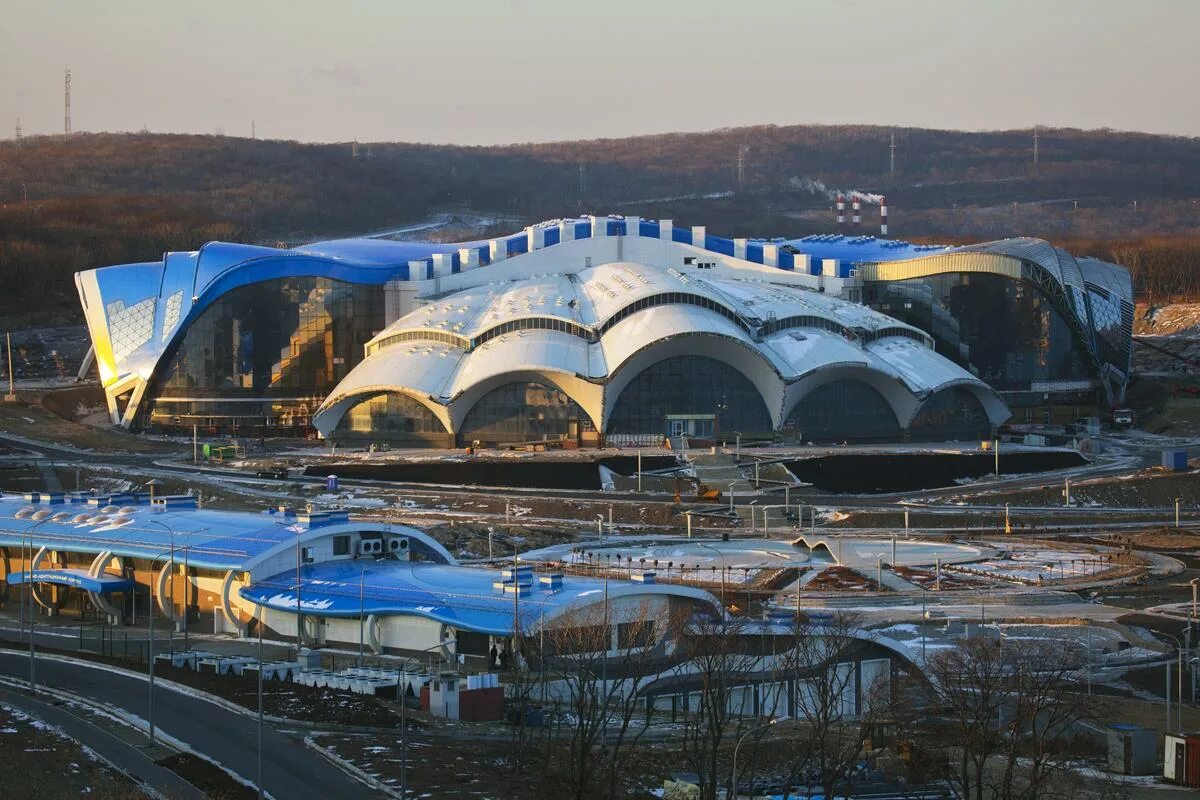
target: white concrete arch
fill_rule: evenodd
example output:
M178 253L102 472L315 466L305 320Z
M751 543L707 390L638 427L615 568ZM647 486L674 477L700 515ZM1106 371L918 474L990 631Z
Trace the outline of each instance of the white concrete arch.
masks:
M89 591L88 594L94 605L112 619L121 620L125 614L119 609L101 592ZM98 554L94 559L88 570L89 577L96 578L102 574L113 559L112 552L107 550ZM122 567L123 573L123 560L118 558L118 562Z
M571 373L540 369L525 369L510 372L506 371L494 374L466 388L449 403L448 409L454 433L459 433L470 410L489 392L507 384L532 382L542 384L560 391L576 403L591 419L593 425L597 425L602 415L604 390L603 386Z
M31 560L29 570L32 574L42 568L42 563L48 555L58 567L66 567L66 561L62 554L57 551L51 551L43 545L37 552ZM30 593L35 602L53 615L56 608L55 604L47 602L42 595L41 589L37 583L30 582Z
M329 437L347 412L357 404L382 395L395 394L407 397L417 402L432 413L443 426L447 434L452 432L450 414L446 407L417 391L398 385L376 385L360 387L325 402L313 417L313 424L323 436Z
M920 399L912 394L896 377L862 364L842 364L819 368L787 385L782 417L784 423L806 396L822 386L842 380L850 380L862 383L878 392L891 409L900 428L906 427L921 405Z
M223 580L220 595L220 610L228 623L244 636L249 630L250 621L242 621L233 605L231 593L234 582L241 575L240 571L229 570ZM256 605L253 619L259 619L262 613L261 606Z
M782 413L785 391L784 384L774 366L750 342L720 333L693 332L677 334L646 343L643 347L623 359L610 376L604 391L602 430L607 431L610 417L624 389L644 370L662 361L678 356L697 356L709 358L731 367L744 377L755 387L764 403L774 430L778 430L782 423Z

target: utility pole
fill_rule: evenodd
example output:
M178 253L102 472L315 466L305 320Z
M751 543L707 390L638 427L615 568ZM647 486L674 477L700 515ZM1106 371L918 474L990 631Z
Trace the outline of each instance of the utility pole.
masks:
M1036 171L1039 165L1039 127L1035 124L1033 131L1033 162L1035 170Z
M894 131L891 133L889 150L890 152L890 158L889 175L895 175L895 154L896 148Z
M3 399L7 402L16 402L16 398L14 384L14 375L12 354L11 341L11 333L6 333L7 349L7 359L9 382L9 390Z
M70 140L72 134L71 111L71 70L66 67L64 75L64 141Z
M251 139L254 140L256 139L256 122L252 119L251 128Z

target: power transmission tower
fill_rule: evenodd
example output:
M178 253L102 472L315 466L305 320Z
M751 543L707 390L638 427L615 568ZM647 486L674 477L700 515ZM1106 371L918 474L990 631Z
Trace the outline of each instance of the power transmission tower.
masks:
M19 117L17 119L15 129L15 141L17 149L21 148L23 132Z
M584 193L586 185L586 167L583 161L578 161L578 192L581 196Z
M251 139L254 140L256 139L256 122L252 119L251 132Z
M743 185L744 181L745 161L746 155L750 148L744 145L739 147L737 158L737 182L738 186Z
M71 111L71 70L66 67L64 77L64 140L69 140L72 134Z
M890 159L889 174L894 176L895 170L895 154L896 148L894 131L891 132L889 149L890 153Z
M1037 125L1035 125L1033 131L1033 163L1036 171L1039 164L1039 129Z

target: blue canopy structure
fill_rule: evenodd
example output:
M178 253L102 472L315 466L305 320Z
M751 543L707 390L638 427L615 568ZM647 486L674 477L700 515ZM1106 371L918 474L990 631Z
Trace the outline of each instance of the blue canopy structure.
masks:
M91 592L103 593L132 590L135 585L133 580L103 573L97 576L90 576L86 570L74 568L59 568L55 569L41 569L30 572L18 572L9 574L6 579L11 586L28 583L45 583L65 586Z

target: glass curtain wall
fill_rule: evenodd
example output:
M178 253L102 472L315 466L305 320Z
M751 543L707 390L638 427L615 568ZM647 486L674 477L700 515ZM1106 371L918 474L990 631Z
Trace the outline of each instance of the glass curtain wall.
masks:
M716 419L715 437L730 436L734 433L765 435L774 434L771 419L760 394L751 382L737 370L720 361L700 356L678 356L661 361L640 372L622 392L609 419L607 434L668 434L667 415L713 415Z
M990 437L991 427L985 411L979 400L965 388L955 387L937 393L923 404L910 424L910 439L916 441L983 441Z
M326 395L363 357L363 345L384 326L383 294L377 287L361 286L319 277L290 277L238 287L213 302L187 329L152 384L142 422L156 428L189 427L194 423L216 431L276 435L308 429L309 417Z
M459 430L459 440L466 443L476 440L483 442L514 442L561 438L577 438L582 431L591 429L592 423L587 414L565 394L552 386L534 382L521 382L502 385L486 393L468 412Z
M825 443L836 442L876 442L899 441L902 436L900 426L891 408L881 394L869 385L857 380L839 380L819 387L804 397L789 416L784 429L786 438L807 442Z
M452 438L437 417L428 408L409 396L395 393L388 393L371 397L351 407L339 422L333 435L339 441L360 441L440 445L447 446L452 444Z
M937 351L973 373L999 391L1028 391L1033 381L1084 379L1090 375L1069 327L1047 297L1032 284L998 275L974 273L952 273L868 286L868 301L873 308L930 333L935 339Z

